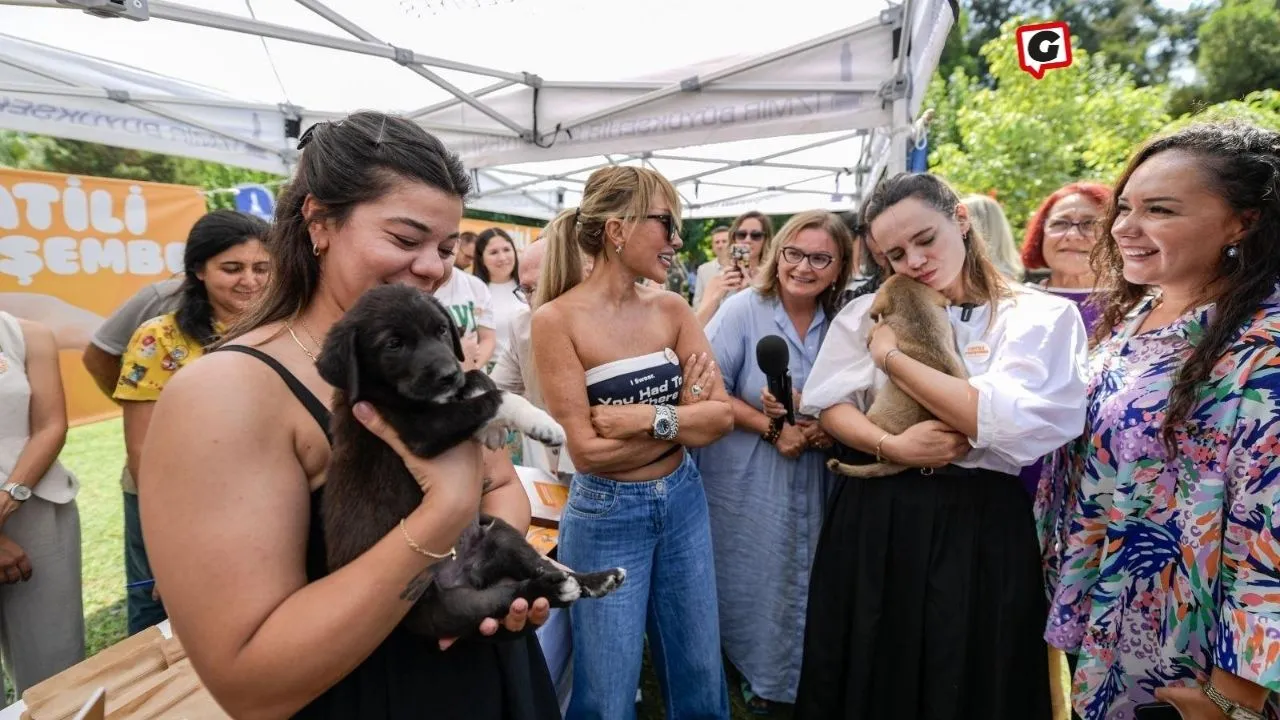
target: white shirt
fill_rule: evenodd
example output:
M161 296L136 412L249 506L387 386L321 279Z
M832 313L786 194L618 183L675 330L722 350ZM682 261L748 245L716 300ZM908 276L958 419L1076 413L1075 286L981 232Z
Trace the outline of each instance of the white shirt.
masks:
M470 274L455 268L448 281L435 291L434 296L448 308L461 334L465 335L476 332L479 327L495 329L493 305L488 286L482 281Z
M500 390L520 395L538 407L546 410L533 363L531 344L531 309L526 305L522 305L509 320L508 333L503 348L495 353L497 361L490 375ZM524 441L524 464L551 472L572 474L574 470L568 454L561 448L550 448L525 436Z
M1001 300L995 322L988 331L989 304L966 309L955 305L947 309L960 353L969 374L968 383L978 391L977 437L969 439L973 450L954 464L1017 475L1021 469L1080 435L1084 427L1086 403L1087 334L1074 302L1015 285L1013 298ZM879 390L889 379L875 367L867 349L869 333L874 324L867 314L875 295L865 295L851 301L835 318L806 382L800 412L815 415L837 403L849 402L865 413Z
M695 291L694 297L692 302L695 309L700 305L705 290L711 279L719 274L722 270L722 266L717 258L713 258L698 267L696 272Z
M32 391L28 378L26 364L26 340L17 318L5 312L0 312L0 485L7 484L21 454L30 439L30 406ZM78 495L79 481L56 459L32 490L33 495L54 504L66 504ZM38 551L43 548L31 548Z
M507 346L511 319L522 309L528 308L526 304L516 297L514 292L517 286L517 281L513 279L502 283L490 283L488 288L491 295L494 321L493 326L496 330L497 342L494 358Z

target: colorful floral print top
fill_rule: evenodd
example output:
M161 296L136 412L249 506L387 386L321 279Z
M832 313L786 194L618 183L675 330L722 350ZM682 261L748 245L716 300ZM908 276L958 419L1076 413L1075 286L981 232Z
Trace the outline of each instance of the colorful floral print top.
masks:
M147 402L157 400L164 386L177 370L204 354L205 350L199 343L187 337L178 327L175 313L169 313L149 320L136 330L122 357L121 372L113 397L118 400Z
M1216 666L1280 692L1280 291L1278 287L1220 358L1177 439L1178 457L1171 463L1159 434L1172 383L1178 368L1202 337L1214 307L1199 307L1167 327L1135 335L1155 300L1143 302L1110 339L1091 353L1086 434L1052 456L1038 489L1036 508L1044 546L1051 603L1046 639L1055 646L1081 655L1072 683L1074 708L1086 720L1129 720L1136 705L1152 701L1156 687L1194 683Z

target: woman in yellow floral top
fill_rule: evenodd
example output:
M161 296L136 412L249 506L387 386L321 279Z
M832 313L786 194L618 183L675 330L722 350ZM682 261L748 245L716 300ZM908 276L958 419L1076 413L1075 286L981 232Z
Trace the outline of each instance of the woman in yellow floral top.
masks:
M177 310L149 320L138 328L122 356L121 371L113 396L122 404L128 469L136 479L143 446L154 403L170 378L183 366L200 357L230 323L251 306L266 283L270 261L262 243L269 226L256 217L229 210L218 210L201 217L190 230L184 252L184 281L178 292ZM137 513L126 513L126 525L136 521ZM130 602L135 594L150 595L150 587L136 593L131 587ZM140 572L149 579L149 568ZM126 533L141 529L126 527ZM130 560L145 565L144 559ZM126 495L126 502L138 500ZM154 620L159 610L149 615Z

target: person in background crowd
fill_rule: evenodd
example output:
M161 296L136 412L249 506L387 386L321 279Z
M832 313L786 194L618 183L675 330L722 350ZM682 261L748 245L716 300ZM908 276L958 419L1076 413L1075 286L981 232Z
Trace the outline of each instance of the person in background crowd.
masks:
M742 676L741 693L752 712L768 713L771 703L794 703L799 680L804 639L805 602L810 569L832 480L825 464L832 440L813 418L797 417L795 425L782 422L782 405L768 393L766 378L756 361L756 344L766 336L780 336L790 348L790 374L796 391L802 390L835 311L835 304L847 283L856 254L846 226L833 214L820 210L798 213L782 227L765 258L755 287L727 299L706 330L734 410L735 431L696 452L696 461L705 483L711 521L722 642L727 656Z
M1193 126L1151 141L1136 152L1114 188L1115 203L1104 220L1093 263L1099 287L1108 288L1089 364L1088 411L1084 434L1047 463L1037 505L1054 599L1045 639L1078 659L1072 684L1074 709L1086 720L1132 718L1136 706L1156 700L1172 702L1186 720L1276 717L1280 687L1280 519L1280 253L1280 134L1240 123Z
M1023 243L1022 258L1026 268L1033 271L1048 270L1048 276L1035 284L1046 291L1076 302L1090 334L1094 331L1100 310L1096 304L1089 301L1095 290L1095 277L1089 259L1099 233L1099 225L1111 201L1112 193L1108 186L1092 182L1075 182L1061 187L1045 199L1029 221Z
M535 634L520 631L547 620L547 600L516 601L506 619L485 619L475 639L425 639L399 627L426 578L480 511L502 518L523 532L531 516L528 500L510 464L487 466L485 459L503 461L469 440L428 461L412 456L377 412L360 403L354 410L358 422L397 451L425 493L420 505L364 554L333 573L327 570L320 512L330 448L328 404L334 392L313 365L329 329L366 289L397 282L431 293L443 279L447 258L453 254L470 179L458 158L419 125L405 118L363 111L304 132L297 171L279 199L271 244L274 262L270 285L253 313L240 321L217 350L175 376L158 402L139 480L148 547L176 632L212 697L232 716L389 720L430 717L446 720L551 720L560 716L554 688ZM488 638L501 628L516 635Z
M518 295L526 305L512 317L509 327L510 336L491 373L492 378L497 386L504 391L519 394L542 409L545 405L533 363L531 343L531 324L532 304L537 294L538 281L548 245L545 230L543 235L520 253ZM523 457L526 465L539 468L555 474L574 472L568 456L561 448L548 448L529 438L525 438Z
M100 326L85 349L82 360L85 368L105 395L112 399L121 374L122 357L137 329L146 321L172 311L184 279L180 276L145 286L123 303ZM131 635L155 625L166 617L163 608L148 584L152 577L146 558L139 514L136 482L126 463L121 472L121 485L123 496L127 632Z
M1011 227L1000 204L990 196L979 194L963 197L962 202L968 207L972 221L979 232L986 240L989 258L998 271L1011 283L1019 283L1023 281L1025 271Z
M773 235L772 223L768 216L756 211L748 211L734 220L730 227L730 264L709 282L700 305L695 308L697 317L704 327L709 323L725 298L754 282L764 251L768 247ZM733 262L733 245L745 250L747 257L745 262Z
M65 443L68 423L55 334L43 325L0 311L0 655L14 682L14 696L85 659L85 633L81 581L81 531L77 505L78 481L56 459ZM0 703L5 696L4 679L0 672Z
M469 273L473 271L477 234L470 232L461 232L455 250L456 254L455 267L463 270Z
M713 257L707 261L698 266L696 273L694 296L692 302L694 308L700 307L705 291L711 280L730 264L729 249L729 228L725 226L717 226L710 233Z
M486 369L495 358L497 343L492 296L486 283L470 273L458 270L456 264L457 254L446 259L445 277L433 294L448 310L461 335L464 354L463 366L467 370Z
M227 326L250 307L266 283L270 262L263 243L270 227L256 216L229 210L216 210L200 218L190 230L184 251L184 272L174 311L148 320L138 327L125 350L113 397L122 404L127 473L136 478L155 403L166 385L179 369L199 358L221 335ZM165 618L163 608L141 603L132 632L139 631ZM149 594L157 601L160 593L149 573L130 584L128 591ZM132 549L133 575L150 572L146 547ZM136 503L137 494L125 499Z
M687 302L691 302L691 289L690 274L682 257L678 253L673 256L665 284L666 289L679 295Z
M573 568L623 567L627 580L613 595L572 605L574 676L568 719L632 718L647 634L669 718L729 718L729 709L719 639L712 549L706 499L700 475L685 448L707 446L732 430L732 410L709 353L710 347L688 304L660 287L679 247L680 204L676 191L664 177L646 168L615 166L595 170L587 180L580 208L564 211L549 224L547 252L531 318L534 359L547 408L566 431L567 447L576 470L560 526L558 559ZM584 281L580 265L582 251L594 256L594 270ZM638 286L636 277L651 279L659 288Z
M1010 287L986 257L985 244L953 190L935 175L902 173L879 183L864 208L868 245L885 256L892 270L936 289L952 302L947 311L969 378L949 377L899 350L893 329L868 317L873 294L856 298L835 318L806 381L800 413L820 416L821 426L839 442L874 459L909 468L887 478L839 478L812 565L803 662L795 716L800 720L921 719L1047 720L1051 714L1046 653L1041 634L1046 605L1030 498L1014 476L1024 465L1072 440L1083 424L1085 332L1074 304L1021 286ZM864 414L889 379L937 417L895 434L877 427Z
M495 227L484 231L479 235L475 245L476 262L473 271L476 277L488 284L492 300L496 345L495 351L485 369L489 371L510 334L509 327L510 320L524 305L517 295L519 269L518 251L513 240L504 230Z

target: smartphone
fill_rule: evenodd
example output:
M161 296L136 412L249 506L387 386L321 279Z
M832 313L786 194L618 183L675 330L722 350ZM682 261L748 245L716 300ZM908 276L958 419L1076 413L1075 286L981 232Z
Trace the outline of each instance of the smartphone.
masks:
M735 266L740 266L749 260L751 248L746 245L734 244L731 248L731 259Z
M1154 702L1136 706L1134 709L1134 716L1135 720L1182 720L1181 714L1173 705L1162 702Z

